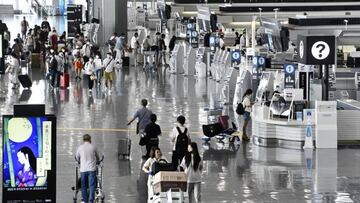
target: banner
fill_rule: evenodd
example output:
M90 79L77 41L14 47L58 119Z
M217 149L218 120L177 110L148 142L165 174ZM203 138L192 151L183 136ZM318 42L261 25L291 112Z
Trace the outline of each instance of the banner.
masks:
M41 202L56 203L56 118L53 116L31 117L23 117L3 116L3 199L2 203L11 203L15 202L19 203L28 202Z

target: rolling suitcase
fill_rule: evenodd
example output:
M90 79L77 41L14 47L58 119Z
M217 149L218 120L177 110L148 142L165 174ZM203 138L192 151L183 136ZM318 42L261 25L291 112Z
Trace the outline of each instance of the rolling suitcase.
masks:
M34 69L40 69L41 59L41 55L38 53L32 53L31 56L31 68Z
M29 76L27 75L19 75L18 77L19 81L24 88L28 88L28 89L32 86L32 82Z
M118 142L118 159L121 155L123 158L128 157L130 156L131 146L131 140L129 134L128 135L126 138L120 138Z
M60 80L60 87L65 89L69 87L69 81L70 77L68 73L63 73L62 75L61 73Z
M220 116L218 119L218 121L221 125L223 129L224 130L228 129L230 127L228 122L229 120L229 116L225 115L224 116Z

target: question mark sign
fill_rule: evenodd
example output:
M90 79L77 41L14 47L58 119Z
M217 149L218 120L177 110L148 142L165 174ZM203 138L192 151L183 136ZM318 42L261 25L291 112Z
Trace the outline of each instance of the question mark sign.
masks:
M318 60L323 60L325 59L329 56L330 52L330 48L327 42L322 41L318 41L312 45L311 52L313 57Z
M325 45L323 44L319 44L315 47L317 48L321 47L319 51L319 57L321 58L322 57L322 53L325 48Z

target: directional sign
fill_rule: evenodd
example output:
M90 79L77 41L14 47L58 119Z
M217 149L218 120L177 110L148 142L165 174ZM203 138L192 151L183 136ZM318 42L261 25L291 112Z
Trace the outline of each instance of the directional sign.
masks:
M335 36L308 36L298 35L298 55L299 53L298 62L300 63L308 65L330 65L335 64L335 49L336 51L335 42Z
M284 87L287 88L295 88L295 75L296 65L294 64L284 64Z

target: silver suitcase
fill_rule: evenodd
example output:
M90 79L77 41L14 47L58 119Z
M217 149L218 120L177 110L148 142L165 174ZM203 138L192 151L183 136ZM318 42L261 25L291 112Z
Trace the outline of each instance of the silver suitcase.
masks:
M124 158L129 158L131 149L131 142L129 134L126 138L123 138L119 139L118 144L118 157L119 159L121 155Z

